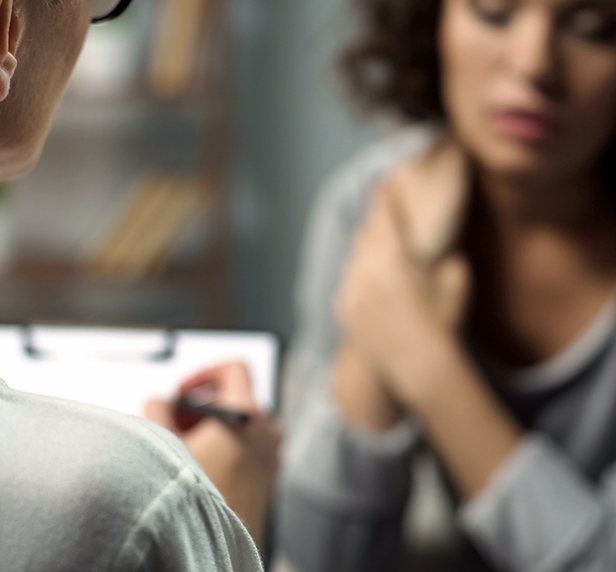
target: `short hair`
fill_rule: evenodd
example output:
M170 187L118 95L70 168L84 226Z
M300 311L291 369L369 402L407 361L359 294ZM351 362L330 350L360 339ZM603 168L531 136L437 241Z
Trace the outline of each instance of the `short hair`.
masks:
M440 83L440 66L437 43L437 36L442 0L356 0L362 17L360 36L344 50L341 59L342 68L355 99L367 109L391 109L409 120L444 119L446 114L442 103Z

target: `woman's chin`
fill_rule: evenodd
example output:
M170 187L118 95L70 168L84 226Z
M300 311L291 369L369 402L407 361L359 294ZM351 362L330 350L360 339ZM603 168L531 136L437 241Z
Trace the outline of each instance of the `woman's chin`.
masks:
M563 159L562 154L546 146L530 145L495 144L485 147L479 154L479 163L492 172L510 176L527 177L555 176L562 175L564 170L568 170L573 165L567 165Z

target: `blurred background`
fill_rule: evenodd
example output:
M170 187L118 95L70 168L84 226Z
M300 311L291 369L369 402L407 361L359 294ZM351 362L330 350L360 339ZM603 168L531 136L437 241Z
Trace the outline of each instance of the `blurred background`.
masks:
M330 172L384 131L384 126L359 116L348 102L336 68L340 48L354 32L351 0L135 0L125 17L109 25L93 27L40 164L27 179L0 188L0 323L42 322L123 325L157 325L274 330L288 340L293 328L292 299L302 234L317 188Z

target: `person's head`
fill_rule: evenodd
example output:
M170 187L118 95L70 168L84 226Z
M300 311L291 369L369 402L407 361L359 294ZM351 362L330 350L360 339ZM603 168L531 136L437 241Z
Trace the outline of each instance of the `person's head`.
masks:
M616 135L616 2L612 0L362 0L367 18L364 37L345 54L346 68L356 90L366 102L397 109L407 120L444 119L461 142L484 167L514 174L566 175L594 166L603 156Z
M51 126L55 113L82 48L91 20L117 14L128 5L128 0L0 0L0 180L8 180L24 174L36 164Z
M87 0L0 0L0 123L0 179L5 180L22 175L34 166L39 156L60 100L82 47L90 22L90 8Z

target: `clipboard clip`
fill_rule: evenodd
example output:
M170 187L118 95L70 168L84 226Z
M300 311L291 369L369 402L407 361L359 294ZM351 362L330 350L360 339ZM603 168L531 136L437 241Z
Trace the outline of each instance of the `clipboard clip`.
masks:
M163 349L148 355L146 359L153 362L163 362L172 360L175 357L177 344L177 332L174 330L167 330L165 333L165 344ZM22 348L25 355L34 360L41 360L47 357L46 353L34 344L32 326L28 325L23 325L20 329L21 334Z
M22 348L25 355L32 359L38 359L36 360L44 359L46 356L45 352L37 348L34 343L32 333L32 327L28 325L23 325L21 329Z
M165 331L165 345L163 349L150 355L148 359L149 361L158 362L171 361L174 357L176 352L177 340L177 332L172 329Z

